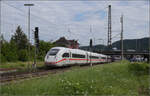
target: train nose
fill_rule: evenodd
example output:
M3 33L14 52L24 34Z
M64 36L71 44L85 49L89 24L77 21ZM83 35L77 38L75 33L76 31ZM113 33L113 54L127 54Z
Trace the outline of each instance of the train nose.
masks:
M45 65L49 66L54 65L57 63L55 62L45 62Z
M56 56L46 56L45 61L45 65L52 65L56 64Z
M46 60L52 62L56 62L56 56L47 56Z

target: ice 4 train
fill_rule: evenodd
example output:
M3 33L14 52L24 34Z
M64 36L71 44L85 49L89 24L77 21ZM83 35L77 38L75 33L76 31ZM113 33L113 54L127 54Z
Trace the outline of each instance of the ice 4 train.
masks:
M73 49L62 47L54 47L50 49L47 53L45 57L45 65L48 66L54 67L69 66L77 64L79 65L80 63L80 65L87 64L101 63L110 62L111 60L110 56L105 55L91 52L86 51L78 49Z

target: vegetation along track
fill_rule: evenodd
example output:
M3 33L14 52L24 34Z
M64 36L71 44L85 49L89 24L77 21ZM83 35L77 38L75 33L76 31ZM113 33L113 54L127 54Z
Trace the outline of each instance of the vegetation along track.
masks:
M38 69L38 70L34 72L30 72L16 73L12 74L14 73L10 74L1 74L0 79L0 83L3 84L7 84L11 82L12 81L16 81L20 80L27 79L34 77L38 78L37 77L39 78L46 75L51 74L49 73L53 74L66 71L70 69L71 69L72 66L67 66L69 67L65 67L61 68L63 67L59 68L49 68L51 69L46 68ZM81 66L84 67L89 67L87 66ZM108 63L103 63L106 64ZM93 64L96 65L98 64Z
M18 73L20 72L16 73L6 74L1 74L0 79L0 83L3 84L7 84L11 82L12 81L17 81L27 79L34 77L38 77L38 78L46 75L51 74L49 73L53 74L66 71L72 68L70 67L62 67L64 68L60 67L62 68L53 68L49 69L43 68L45 69L39 69L34 72L24 72ZM89 67L87 66L81 66L84 67Z
M0 83L2 84L6 84L11 82L12 81L16 81L20 80L27 79L34 77L38 77L38 78L49 74L49 73L53 74L66 71L69 69L70 69L70 67L67 67L63 68L55 68L47 70L48 69L43 70L39 70L35 72L25 72L18 74L20 73L4 74L6 75L2 74L4 75L1 74L0 79Z

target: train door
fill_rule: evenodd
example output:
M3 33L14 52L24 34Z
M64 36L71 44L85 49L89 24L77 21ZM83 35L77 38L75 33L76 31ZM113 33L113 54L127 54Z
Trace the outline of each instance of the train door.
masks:
M68 53L69 52L68 64L69 65L71 65L71 51L69 49Z
M66 59L66 64L69 65L70 65L70 51L67 51L68 55Z
M97 62L101 63L101 56L99 54L99 61Z
M63 60L63 64L62 62L63 66L64 66L68 65L70 60L69 59L69 52L67 51L65 52L64 52L62 56Z

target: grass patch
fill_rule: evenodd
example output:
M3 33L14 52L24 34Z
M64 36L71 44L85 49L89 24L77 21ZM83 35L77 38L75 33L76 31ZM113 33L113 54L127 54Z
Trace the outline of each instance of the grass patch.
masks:
M1 86L1 94L5 96L10 95L37 95L37 96L42 95L125 95L130 96L142 94L143 95L149 95L148 90L149 92L149 85L148 87L149 81L149 79L150 75L146 74L143 74L139 76L136 75L130 71L129 66L130 63L126 61L122 61L124 62L115 62L111 64L96 65L96 66L85 68L81 67L74 67L70 70L66 72L53 75L52 74L47 77L44 77L39 79L25 80L24 82L6 85ZM142 82L138 81L142 79Z
M138 76L141 75L145 75L143 74L147 75L146 74L148 75L149 74L150 64L142 62L143 63L136 62L134 63L132 63L128 65L128 67L129 71L133 73Z
M12 69L10 68L15 69L17 70L14 72L8 72L8 74L16 74L25 72L29 72L36 71L35 68L34 70L32 66L33 62L29 62L29 66L28 67L28 62L23 62L19 61L17 62L8 62L0 64L0 68L4 68L8 69L6 68ZM37 63L37 70L42 69L45 67L44 64L44 62L40 62L42 61L38 62ZM6 72L5 74L7 74Z
M0 64L0 68L12 68L23 69L27 68L28 64L28 62L23 62L19 61L17 62L10 62L2 63ZM44 65L44 63L42 62L38 62L37 65L37 67L40 67ZM29 62L30 65L29 66L31 67L33 63L34 62Z

